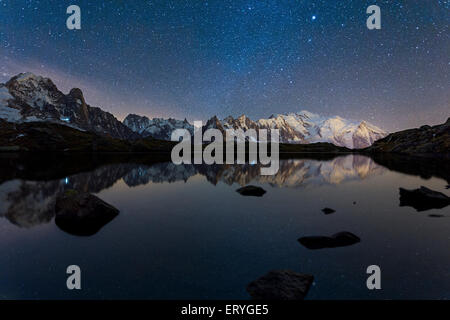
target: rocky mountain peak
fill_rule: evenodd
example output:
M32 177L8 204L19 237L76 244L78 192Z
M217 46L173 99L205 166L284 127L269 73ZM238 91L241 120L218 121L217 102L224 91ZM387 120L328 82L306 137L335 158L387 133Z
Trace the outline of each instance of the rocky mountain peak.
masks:
M359 125L359 127L363 128L364 127L370 127L372 126L373 128L373 125L372 125L366 121L364 120L362 120Z
M5 84L10 90L18 92L37 90L41 91L46 91L50 93L63 95L61 94L63 93L59 91L56 86L51 79L40 76L35 75L32 73L29 72L25 73L21 73L13 77Z
M193 126L185 119L182 121L171 118L167 119L157 118L150 119L145 116L141 116L134 114L130 114L123 120L123 124L129 128L134 132L139 134L144 137L152 137L158 139L167 140L171 140L171 135L174 130L179 129L186 129L192 133L193 133Z
M149 118L145 116L141 116L136 114L128 114L123 121L123 123L130 123L138 121L142 121L143 120L148 121L149 119Z
M223 122L228 123L232 123L234 120L234 118L230 115L223 119Z
M82 90L78 88L72 88L69 93L69 97L70 96L76 99L84 100L84 98Z
M35 86L40 83L50 84L54 86L53 82L48 78L42 77L43 76L38 76L30 72L24 72L26 73L21 73L17 75L12 77L7 83L9 85L14 83L26 86L34 85Z
M207 121L205 126L209 127L209 125L221 125L221 123L217 116L215 115L208 120Z
M204 130L209 129L218 129L222 131L224 130L224 128L221 121L220 121L216 115L215 115L208 120L207 121L203 128Z
M89 121L89 111L86 103L84 98L82 90L78 88L72 88L69 93L67 97L69 98L69 97L73 98L74 101L76 105L79 105L83 119L88 125Z
M8 96L13 98L3 99L0 108L0 116L10 122L19 122L41 121L58 123L73 127L82 130L91 131L99 134L124 139L137 137L131 130L116 119L113 115L98 108L89 106L85 100L82 91L77 88L72 89L67 95L63 94L50 79L27 72L19 74L11 78L5 85L3 91L8 90L1 95Z
M10 94L18 101L22 101L33 107L44 108L46 104L58 104L64 95L49 78L40 77L28 72L26 73L21 73L11 78L5 85L8 89Z

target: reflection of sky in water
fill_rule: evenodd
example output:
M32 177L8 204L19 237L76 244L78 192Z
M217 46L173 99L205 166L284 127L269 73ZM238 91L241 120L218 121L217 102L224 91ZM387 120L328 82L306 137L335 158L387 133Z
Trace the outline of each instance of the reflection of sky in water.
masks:
M449 195L445 181L437 178L425 179L390 171L364 158L350 156L329 161L305 160L282 161L278 175L265 178L244 167L214 168L188 168L178 171L163 165L148 167L131 166L126 168L111 166L69 177L67 187L64 179L54 182L9 181L0 185L1 214L5 215L5 190L14 191L18 200L22 199L26 204L16 205L18 216L6 214L6 219L0 219L0 297L19 298L91 298L248 298L244 287L251 281L273 269L286 269L313 274L316 280L307 297L311 299L348 298L450 298L450 264L449 247L450 207L418 213L412 207L399 207L398 187L413 189L422 185ZM33 200L49 199L58 191L69 187L94 192L101 198L121 210L120 215L92 237L74 237L59 230L48 215L32 212ZM361 238L361 243L348 247L310 251L296 242L300 236L329 235L347 230ZM76 293L65 290L65 266L78 263L83 271L83 291ZM365 267L377 263L382 269L382 291L367 291ZM262 198L243 197L234 191L243 183L262 186L267 192ZM337 210L334 214L324 215L320 210L326 206ZM446 218L429 218L428 214L445 214ZM25 224L21 229L10 220Z

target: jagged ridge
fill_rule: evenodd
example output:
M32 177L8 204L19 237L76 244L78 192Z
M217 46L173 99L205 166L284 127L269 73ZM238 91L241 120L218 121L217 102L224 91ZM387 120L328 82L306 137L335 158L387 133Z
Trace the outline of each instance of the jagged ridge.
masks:
M386 137L377 141L365 151L372 152L383 153L387 152L394 153L417 154L450 154L450 118L448 118L446 122L442 124L433 126L424 125L419 128L406 130L390 134Z
M91 131L106 136L122 139L130 139L140 137L118 120L111 114L97 107L92 107L86 103L82 92L79 88L74 88L66 95L61 92L50 79L35 75L31 73L22 73L14 77L4 84L0 84L0 118L4 119L9 122L13 122L18 123L39 121L59 123L81 130Z
M10 79L6 84L0 84L0 118L10 122L20 123L37 121L52 122L66 125L81 130L91 131L101 135L122 139L136 139L140 137L151 137L164 140L170 140L173 130L181 128L186 129L193 133L194 127L186 120L167 119L157 118L151 119L133 114L128 115L122 123L111 114L97 107L92 107L86 103L82 91L75 87L66 95L61 92L50 79L35 75L31 73L22 73ZM365 121L359 122L350 121L337 116L328 118L306 111L296 113L273 115L267 119L252 120L245 115L235 118L230 116L220 121L216 116L208 120L203 129L216 128L223 131L230 128L247 130L252 129L280 129L280 143L290 143L305 144L319 142L327 142L335 145L354 149L368 147L378 140L386 136L386 132Z
M209 119L204 126L203 130L213 128L223 131L227 129L241 129L245 131L249 129L279 129L280 133L280 142L285 143L289 143L306 144L320 142L328 142L338 146L354 149L367 147L373 144L377 140L386 136L388 134L379 128L365 121L357 122L353 122L342 118L338 116L330 118L325 118L307 111L300 112L281 115L273 115L267 119L260 119L254 122L244 114L237 118L230 116L220 121L216 116ZM171 119L167 120L161 119L151 119L135 115L128 115L124 122L133 131L160 139L170 139L170 133L177 128L185 128L192 132L194 128L186 120L182 121Z
M139 134L144 137L148 137L150 136L156 139L170 140L172 132L176 129L188 129L193 135L194 128L186 119L183 121L170 118L168 119L157 118L149 119L148 117L130 114L124 119L123 124L125 125L133 131Z

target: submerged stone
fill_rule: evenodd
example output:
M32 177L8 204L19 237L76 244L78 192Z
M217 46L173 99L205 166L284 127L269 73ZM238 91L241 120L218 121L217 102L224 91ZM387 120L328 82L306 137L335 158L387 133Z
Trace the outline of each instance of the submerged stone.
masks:
M422 186L418 189L410 190L399 188L400 198L400 206L410 206L414 208L418 211L424 211L432 209L441 209L449 205L450 205L450 198L444 194L427 188Z
M327 207L323 209L322 210L323 213L329 215L327 214L331 214L335 212L335 210Z
M324 236L314 236L302 237L297 240L304 246L309 249L336 248L336 247L349 246L360 242L360 238L353 234L349 232L340 232L335 234L330 237Z
M305 297L314 279L313 275L297 273L289 270L274 270L247 285L246 289L253 299L264 300L303 300Z
M264 189L256 186L250 185L243 187L236 190L239 193L244 196L251 196L262 197L266 192Z

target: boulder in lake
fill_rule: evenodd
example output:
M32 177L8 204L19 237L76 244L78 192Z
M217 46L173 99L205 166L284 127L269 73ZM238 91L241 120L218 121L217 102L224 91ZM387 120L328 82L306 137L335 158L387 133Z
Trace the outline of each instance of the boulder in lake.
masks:
M359 237L349 232L340 232L335 234L330 237L324 236L312 236L302 237L297 240L304 246L309 249L313 249L333 248L353 245L361 241Z
M264 300L303 300L305 297L314 279L313 275L297 273L289 270L274 270L247 285L246 289L253 299Z
M444 194L427 188L422 186L418 189L410 190L399 188L400 196L400 206L410 206L414 208L418 211L424 211L432 209L441 209L449 205L450 205L450 198Z
M335 211L336 210L327 207L323 209L322 208L322 212L327 215L330 214L334 213Z
M58 227L69 234L81 236L90 236L96 233L105 225L114 219L119 214L119 210L93 195L88 193L83 193L73 190L67 191L56 199L55 210L55 222Z
M251 185L250 185L243 187L236 190L239 193L244 196L251 196L262 197L266 192L263 188Z

